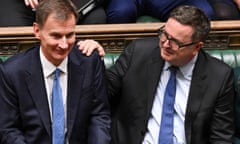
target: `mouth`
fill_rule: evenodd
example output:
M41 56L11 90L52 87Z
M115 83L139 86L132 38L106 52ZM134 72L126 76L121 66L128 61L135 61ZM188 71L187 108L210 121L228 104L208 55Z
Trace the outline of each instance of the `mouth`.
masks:
M165 55L170 56L168 55L173 55L174 53L174 51L170 48L162 48L162 50L164 54Z
M67 52L69 50L67 49L66 49L59 48L55 49L55 52L59 54L63 54Z
M54 52L56 52L56 54L60 55L64 55L66 52L62 50L58 50Z

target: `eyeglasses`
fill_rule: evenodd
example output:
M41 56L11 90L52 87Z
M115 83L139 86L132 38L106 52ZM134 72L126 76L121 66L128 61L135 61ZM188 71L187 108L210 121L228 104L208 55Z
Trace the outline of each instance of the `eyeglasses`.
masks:
M180 49L181 48L185 47L190 46L197 43L198 42L192 42L187 44L183 44L183 43L178 41L177 39L172 38L171 39L169 35L164 29L165 26L162 26L158 31L158 35L159 37L161 42L164 43L167 41L169 42L169 46L172 48Z

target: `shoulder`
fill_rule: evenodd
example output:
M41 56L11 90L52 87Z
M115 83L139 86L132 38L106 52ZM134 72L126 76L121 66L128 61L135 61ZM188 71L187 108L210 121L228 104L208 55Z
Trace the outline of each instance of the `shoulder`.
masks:
M214 57L209 54L206 52L202 50L199 53L199 58L197 63L201 66L200 67L204 69L204 70L209 72L210 73L217 75L217 74L221 75L225 75L227 73L232 73L232 67L231 67L222 60Z
M30 67L32 62L36 62L37 57L39 57L39 46L35 46L31 48L30 48L25 51L17 53L17 54L12 56L2 63L2 66L6 69L13 70L17 70L15 69L21 68Z
M87 56L84 54L79 50L77 45L73 45L75 46L73 47L71 53L70 51L69 57L73 59L84 60L85 59L87 60L90 59L88 60L100 58L99 54L98 54L97 50L94 50L92 54L89 56Z
M148 57L150 55L152 55L153 51L160 51L159 44L159 39L156 37L150 37L148 38L138 39L134 40L124 49L125 53L133 54L134 55ZM160 56L159 52L158 53Z
M232 68L220 58L217 58L211 55L205 51L203 50L201 50L200 53L200 55L203 55L209 64L215 65L217 67L221 67Z
M145 50L147 48L152 48L150 47L154 48L159 46L159 41L158 37L148 37L150 38L145 38L137 39L132 42L133 45L136 45L134 46L140 49Z
M72 50L69 55L69 58L70 62L71 62L77 65L84 64L85 64L85 65L94 63L97 64L95 63L100 62L102 61L101 58L96 50L89 56L85 56L87 55L81 53L81 52L78 48L77 46L74 46Z

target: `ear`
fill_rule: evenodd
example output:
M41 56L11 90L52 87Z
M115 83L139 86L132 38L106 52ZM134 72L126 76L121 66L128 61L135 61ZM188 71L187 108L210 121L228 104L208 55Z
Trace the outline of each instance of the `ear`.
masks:
M195 56L202 47L203 45L203 42L198 42L195 47L194 51L193 52L193 53Z
M37 39L40 39L40 30L39 26L35 21L33 24L33 28L34 34Z

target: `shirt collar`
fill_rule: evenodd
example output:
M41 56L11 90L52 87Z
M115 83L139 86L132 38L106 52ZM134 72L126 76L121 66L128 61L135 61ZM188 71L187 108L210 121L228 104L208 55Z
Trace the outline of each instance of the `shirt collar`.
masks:
M191 61L184 65L180 67L179 68L180 73L187 79L191 79L193 70L194 67L198 56L198 54L196 54L192 59ZM167 69L172 65L166 61L165 60L165 64L163 69L165 70L169 70Z
M57 68L61 70L61 72L66 73L67 73L67 67L68 57L65 58L60 65L56 67L55 65L54 65L49 61L47 59L44 55L40 47L40 58L43 70L43 72L45 77L49 77L55 70Z
M185 65L181 66L180 69L181 72L185 78L190 80L192 76L193 68L194 70L195 65L198 55L197 53L190 62Z

